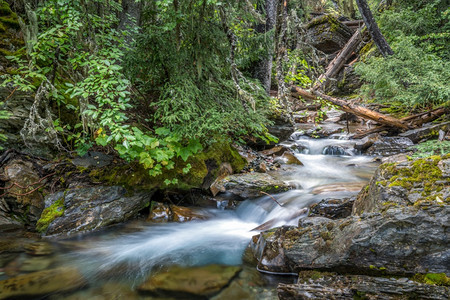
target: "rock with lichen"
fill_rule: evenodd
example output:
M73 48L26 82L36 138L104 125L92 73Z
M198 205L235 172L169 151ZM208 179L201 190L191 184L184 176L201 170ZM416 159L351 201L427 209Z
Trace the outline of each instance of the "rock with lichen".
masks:
M409 278L420 274L437 273L450 274L450 257L448 229L450 227L449 187L448 167L450 155L393 163L382 164L368 186L361 191L357 198L350 216L333 220L324 216L301 218L298 226L286 227L271 230L254 237L249 248L253 253L260 271L290 273L308 269L329 270L344 273L374 275L401 275Z

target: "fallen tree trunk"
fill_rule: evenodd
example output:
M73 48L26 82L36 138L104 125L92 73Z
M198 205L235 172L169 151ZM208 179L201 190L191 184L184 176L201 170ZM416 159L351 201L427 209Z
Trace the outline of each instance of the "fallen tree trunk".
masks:
M438 108L425 112L410 116L400 119L400 121L405 122L409 121L408 125L412 127L419 127L423 124L433 121L443 115L449 111L444 107L438 107ZM359 133L352 136L352 139L360 139L365 137L371 134L380 132L385 130L389 130L389 126L378 126L380 127L373 128Z
M319 77L317 83L314 85L313 90L316 90L323 87L327 82L329 78L333 78L337 75L344 65L353 54L362 40L363 36L362 30L357 30L350 39L347 43L333 60L329 64L326 69L326 72Z
M400 120L377 112L352 103L345 100L329 96L321 92L317 91L310 92L302 89L298 87L294 86L293 89L300 95L305 95L307 99L318 99L319 97L327 101L340 107L343 111L347 112L352 113L365 119L373 120L378 123L392 127L403 129L405 130L410 128Z

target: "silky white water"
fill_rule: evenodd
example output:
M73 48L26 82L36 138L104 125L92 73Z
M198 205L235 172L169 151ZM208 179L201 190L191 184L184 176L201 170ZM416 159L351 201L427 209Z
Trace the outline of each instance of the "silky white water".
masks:
M133 223L133 228L127 227L122 231L117 229L109 235L105 234L84 238L82 249L69 251L64 261L70 261L83 269L87 276L125 276L130 279L136 280L148 275L150 271L175 264L188 266L214 264L238 265L242 263L242 255L252 236L260 232L254 229L263 224L261 230L284 225L296 225L299 218L306 215L306 209L312 204L330 196L336 198L348 196L356 193L343 191L334 193L332 195L311 193L315 187L336 183L347 183L367 181L375 166L370 163L371 158L360 156L333 156L320 154L325 146L349 144L349 141L337 139L317 140L308 139L296 141L308 147L310 154L295 154L304 166L285 165L276 173L278 178L291 184L295 189L284 193L242 202L236 210L228 210L210 209L211 219L181 223L152 224L143 222Z

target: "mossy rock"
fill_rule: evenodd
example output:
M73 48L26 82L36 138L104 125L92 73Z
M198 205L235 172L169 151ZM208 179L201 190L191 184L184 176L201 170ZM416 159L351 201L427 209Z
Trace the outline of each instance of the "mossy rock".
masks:
M238 172L244 168L246 164L245 160L229 143L221 142L212 145L204 151L192 156L185 162L178 158L175 161L175 168L171 170L163 170L163 174L153 177L148 174L148 170L138 163L124 164L89 170L89 176L95 181L110 185L119 185L131 190L144 190L159 189L182 190L186 191L195 188L210 188L203 186L208 177L211 184L216 177L222 163L227 162L232 166L234 172ZM164 183L166 179L170 180L177 179L179 183L168 186ZM190 172L184 175L183 170L189 163L191 166Z
M64 213L65 209L64 204L64 199L62 198L57 201L47 208L45 208L41 215L41 216L36 225L36 230L41 233L46 231L51 222L55 220L56 218L61 217Z

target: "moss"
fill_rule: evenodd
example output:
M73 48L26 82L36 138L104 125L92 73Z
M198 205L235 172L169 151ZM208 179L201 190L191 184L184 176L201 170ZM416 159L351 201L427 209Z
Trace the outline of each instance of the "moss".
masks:
M12 14L13 13L9 6L7 2L0 0L0 16L7 16Z
M306 271L301 271L299 272L298 281L300 283L306 283L310 281L311 280L318 280L324 277L335 276L336 274L337 273L326 272L322 272L314 270L304 270Z
M401 186L407 190L410 190L416 187L424 188L421 194L422 198L417 201L414 205L418 205L424 202L422 200L433 201L437 200L437 193L443 189L444 185L442 178L442 172L438 166L438 164L443 158L439 156L432 156L428 158L414 160L410 166L401 166L397 164L385 164L380 166L380 171L383 177L388 179L384 181L377 182L377 184L387 185L389 187ZM386 205L390 205L390 203L386 203Z
M418 282L433 285L446 286L450 286L450 277L446 276L446 274L444 273L430 273L426 274L418 274L414 275L412 279Z
M17 15L14 13L10 14L12 15L4 16L0 17L0 22L1 22L8 27L13 28L18 30L20 29L20 25L18 21Z
M41 215L41 216L36 225L36 229L37 231L42 233L46 231L51 222L55 220L56 218L60 217L64 214L65 210L64 203L64 198L61 198L54 203L49 207L45 209L44 210Z
M6 28L1 22L0 25L0 32L6 32Z
M149 175L147 170L141 165L137 163L125 164L123 165L109 166L102 168L89 169L89 176L92 180L112 185L119 185L124 186L127 190L140 189L150 190L159 188L161 189L188 190L201 187L205 178L209 173L211 177L216 177L219 170L220 165L225 162L229 162L234 171L237 172L243 169L246 163L245 159L240 156L238 152L227 143L215 143L206 150L191 157L185 163L180 159L175 159L175 168L171 170L163 170L163 174L153 177ZM163 182L167 179L171 180L178 179L178 184L168 186ZM188 163L192 166L188 174L184 174L182 170ZM207 161L212 162L211 165L216 166L208 168Z

